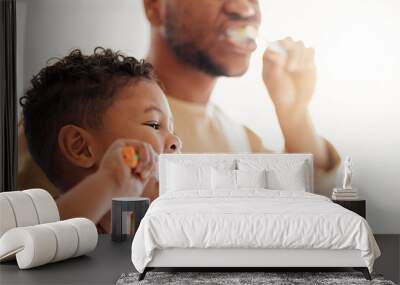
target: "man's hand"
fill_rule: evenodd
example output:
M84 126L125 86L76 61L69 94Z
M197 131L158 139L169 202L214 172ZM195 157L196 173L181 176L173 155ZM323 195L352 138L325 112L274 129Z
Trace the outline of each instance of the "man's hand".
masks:
M286 52L286 54L275 52L271 49L266 50L263 57L263 78L271 98L274 104L278 119L285 141L285 151L292 153L313 153L315 165L319 168L324 170L328 170L331 164L329 151L326 142L319 136L315 130L310 116L308 110L308 106L313 95L316 83L316 70L314 60L314 49L310 48L306 48L302 42L294 42L291 38L287 38L278 42Z
M263 57L263 79L272 100L278 113L289 115L293 111L306 110L314 92L316 81L316 70L314 60L314 49L305 47L301 41L295 42L289 37L279 41L279 45L286 50L286 54L279 53L267 48Z
M140 196L142 193L145 185L154 172L157 166L157 155L150 144L135 140L120 139L111 144L105 153L100 164L98 172L109 177L116 183L112 195L113 197L120 196ZM138 154L140 159L138 163L134 169L132 169L128 166L123 157L123 148L127 146L133 146Z

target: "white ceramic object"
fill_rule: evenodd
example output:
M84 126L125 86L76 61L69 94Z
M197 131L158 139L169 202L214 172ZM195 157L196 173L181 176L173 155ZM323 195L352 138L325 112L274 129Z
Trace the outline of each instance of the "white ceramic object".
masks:
M46 191L42 189L29 189L22 192L28 194L34 203L39 220L39 224L49 223L61 220L60 218L57 206L54 200L50 194Z
M28 189L30 190L5 192L0 193L0 238L6 231L16 227L32 226L34 225L59 221L60 218L57 206L51 195L46 191L42 189Z
M27 194L22 191L15 191L11 192L4 192L0 194L7 199L10 203L12 209L16 220L16 226L19 227L30 226L34 225L39 224L38 216L35 208L34 203L28 194Z
M352 188L352 181L353 167L352 160L350 156L347 156L344 162L344 172L343 183L342 188L346 190L351 190Z
M0 237L7 231L17 226L15 217L10 203L7 198L1 195L0 196Z
M51 262L55 262L69 258L75 255L76 251L77 253L79 238L78 233L73 229L71 227L70 223L68 223L64 222L58 222L45 224L42 226L49 228L53 233L56 237L57 242L60 246L57 247L56 253Z
M82 255L94 250L97 244L98 240L98 236L97 229L94 223L88 219L82 218L75 218L64 221L70 224L77 231L79 240L78 243L78 247L74 255L74 257Z
M28 189L30 190L7 192L0 193L0 262L9 260L16 259L20 269L26 269L86 254L91 251L96 247L98 239L97 228L93 222L84 218L76 218L59 222L60 217L57 206L51 195L46 191L42 189Z
M6 232L0 239L0 261L16 259L20 269L26 269L42 265L51 262L57 251L57 242L53 232L49 228L39 225L34 226L24 227L17 227Z
M18 227L7 231L0 239L0 261L10 260L16 257L17 262L20 269L27 269L85 254L93 250L97 246L98 236L96 226L90 220L83 218L74 218L74 219L26 227Z

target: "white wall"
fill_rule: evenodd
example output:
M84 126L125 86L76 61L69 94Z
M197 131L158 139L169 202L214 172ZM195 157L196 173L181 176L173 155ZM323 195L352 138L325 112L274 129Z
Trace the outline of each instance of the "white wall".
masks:
M98 46L108 47L117 50L122 50L126 53L142 57L146 54L149 43L148 33L149 26L144 17L142 10L142 2L138 0L118 0L114 1L98 0L17 0L18 30L19 34L18 41L18 52L17 65L21 68L18 73L25 89L28 85L31 77L43 67L51 57L63 57L74 48L80 48L86 53L90 53Z
M352 155L355 165L354 182L367 202L367 217L375 233L400 233L400 149L400 86L400 39L399 35L400 19L400 0L339 0L331 1L309 0L260 0L263 16L262 32L271 40L290 35L317 48L318 82L317 89L311 105L311 111L318 131L335 145L342 156ZM141 0L37 0L33 1L17 0L19 9L27 8L26 19L22 10L19 11L19 32L26 32L18 44L19 57L18 61L20 81L26 87L30 77L41 68L48 58L55 56L63 56L74 47L78 47L89 53L97 45L119 49L137 57L145 56L149 41L148 34L149 28L142 11ZM212 100L238 121L250 126L261 136L268 147L279 150L283 142L270 101L261 80L261 48L253 56L251 67L246 75L239 79L222 79L218 83Z

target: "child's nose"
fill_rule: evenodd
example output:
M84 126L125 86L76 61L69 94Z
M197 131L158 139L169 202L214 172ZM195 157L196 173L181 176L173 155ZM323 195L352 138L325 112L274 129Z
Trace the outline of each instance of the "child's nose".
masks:
M171 136L167 142L166 149L166 153L178 153L181 151L182 143L180 139L180 138L175 135L171 135Z

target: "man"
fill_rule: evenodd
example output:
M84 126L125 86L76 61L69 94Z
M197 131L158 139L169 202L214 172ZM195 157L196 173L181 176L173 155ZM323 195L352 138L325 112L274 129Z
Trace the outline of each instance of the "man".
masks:
M257 0L144 0L145 13L151 25L151 44L148 59L153 65L156 73L165 89L174 118L176 132L183 142L182 152L272 152L263 146L260 138L249 129L235 122L209 101L214 87L220 76L239 76L246 72L255 43L252 39L239 44L228 36L234 32L250 27L257 29L260 23L260 12ZM315 191L328 197L335 182L335 170L341 161L333 147L315 132L308 110L308 106L313 94L316 81L316 70L314 64L314 49L305 48L302 42L295 42L289 38L279 42L286 51L285 55L267 49L264 55L263 79L273 102L285 142L285 153L310 153L314 154L315 174ZM41 175L24 148L24 141L20 139L19 187L23 188L42 185L48 189L53 188ZM32 179L27 176L27 170L31 173Z
M214 87L220 76L239 76L245 73L248 68L250 57L256 46L253 36L240 42L230 35L238 35L247 30L256 30L260 24L260 10L257 0L183 0L144 0L145 13L151 25L151 46L148 59L154 66L157 74L164 86L174 118L176 132L183 142L182 152L271 152L263 147L261 140L249 129L236 123L209 101ZM313 153L316 172L316 193L329 195L335 181L335 170L341 161L333 147L315 131L308 109L316 83L316 69L314 63L314 49L306 48L302 42L294 42L290 37L278 42L287 52L282 53L267 49L263 57L263 79L273 103L285 142L285 153Z

